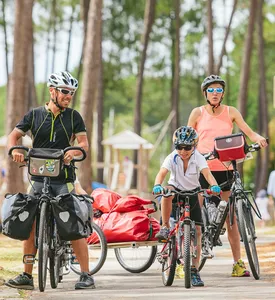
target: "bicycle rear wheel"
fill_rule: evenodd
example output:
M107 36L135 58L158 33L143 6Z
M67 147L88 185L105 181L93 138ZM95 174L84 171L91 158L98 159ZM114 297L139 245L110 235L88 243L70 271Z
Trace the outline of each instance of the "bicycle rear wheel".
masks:
M99 226L93 222L92 226L93 230L92 236L93 238L89 240L88 250L89 252L89 269L91 274L94 274L98 272L102 267L106 259L107 255L107 244L105 236L103 232ZM79 275L81 274L80 266L75 257L73 256L72 260L71 261L70 267L72 271Z
M184 252L184 268L185 278L184 276L185 282L185 288L190 288L191 286L191 253L190 249L191 243L191 228L190 224L184 224L184 237L182 241Z
M129 248L116 248L114 249L117 260L122 267L126 270L132 273L140 273L145 271L154 263L156 256L157 250L157 246L140 246L139 245Z
M161 257L162 258L160 258L162 262L162 280L164 285L166 286L170 286L173 284L175 273L177 258L177 252L176 237L172 236L170 240L166 243L162 249L162 251L157 255Z
M257 252L255 240L256 239L254 223L250 205L247 199L245 200L241 199L237 201L237 220L239 224L239 228L240 232L245 248L247 256L251 271L255 279L258 280L260 277L260 270Z
M46 202L43 202L41 206L40 213L39 229L38 244L38 277L39 289L42 293L45 290L47 273L47 267L49 251L49 242L50 238L48 222L48 213L47 206L48 206Z

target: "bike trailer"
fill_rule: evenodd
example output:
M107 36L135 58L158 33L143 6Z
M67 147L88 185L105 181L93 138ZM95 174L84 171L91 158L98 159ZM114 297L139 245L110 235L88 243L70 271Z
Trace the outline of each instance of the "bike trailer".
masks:
M236 134L229 135L227 136L223 136L215 138L214 147L214 149L215 153L220 161L224 162L233 161L231 160L245 159L247 151L247 146L244 135L242 133L238 133Z
M16 193L18 194L7 194L6 193L1 212L2 224L2 233L7 236L14 239L21 240L26 240L29 238L32 227L36 214L39 202L37 198L26 194Z

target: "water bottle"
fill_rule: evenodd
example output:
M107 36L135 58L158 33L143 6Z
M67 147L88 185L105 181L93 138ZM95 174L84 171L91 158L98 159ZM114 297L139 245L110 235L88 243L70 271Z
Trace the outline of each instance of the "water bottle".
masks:
M216 216L215 223L218 224L221 222L222 218L223 215L227 205L227 202L225 200L221 200L218 206L218 211Z
M217 211L217 207L216 207L215 203L211 202L206 205L206 206L208 217L209 223L212 224L216 218Z

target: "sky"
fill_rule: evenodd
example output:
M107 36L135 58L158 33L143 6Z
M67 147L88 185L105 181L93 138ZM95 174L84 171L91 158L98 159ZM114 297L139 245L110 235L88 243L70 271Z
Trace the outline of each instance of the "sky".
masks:
M45 80L46 59L46 55L45 51L46 47L46 37L36 36L34 37L40 42L35 44L34 53L35 51L35 79L37 83ZM82 46L82 29L79 24L75 23L73 29L70 58L68 71L71 71L78 66L81 53L80 53ZM68 36L66 31L61 31L56 34L58 40L54 71L65 70L67 41ZM225 20L229 18L231 12L232 0L225 0L226 6L214 6L214 16L220 24L224 24ZM5 58L4 45L4 37L2 27L0 27L0 60L2 68L0 68L0 86L6 84ZM11 24L13 22L14 14L14 9L10 7L7 7L6 16L7 21ZM12 49L13 41L13 33L11 29L12 26L8 26L8 43ZM187 10L189 6L193 5L195 0L185 0L185 10ZM111 48L109 44L105 42L103 45L103 54L107 52ZM35 5L33 15L34 20L36 20L39 13ZM9 70L12 71L12 51L9 57ZM221 47L221 39L216 39L217 48ZM52 53L50 53L49 66L52 66ZM162 45L159 45L159 53L164 52ZM202 58L207 61L207 54L206 50ZM129 53L126 52L125 59L131 59ZM214 0L219 4L225 2L221 0ZM50 67L48 67L49 75L51 72ZM224 15L228 16L224 19ZM230 47L230 40L229 45Z

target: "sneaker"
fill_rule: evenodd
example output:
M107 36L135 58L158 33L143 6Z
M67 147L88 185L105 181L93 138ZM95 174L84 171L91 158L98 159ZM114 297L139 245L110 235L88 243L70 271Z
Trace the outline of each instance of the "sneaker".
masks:
M238 263L233 264L232 275L230 276L235 277L248 277L250 276L250 272L246 269L244 262L240 259L236 262Z
M155 235L156 238L161 241L162 240L167 240L170 232L169 228L165 227L162 227L159 232Z
M79 281L75 284L75 289L95 289L94 279L93 278L90 274L86 272L82 272L80 276L80 277Z
M204 286L204 282L201 280L200 275L198 271L195 267L191 267L191 278L192 286L196 287L199 286Z
M176 265L175 276L176 278L183 279L185 276L184 269L183 271L183 266L182 264L178 264Z
M23 273L23 274L18 275L16 278L8 280L5 284L5 285L9 287L21 289L28 290L32 290L34 289L33 278L30 279L28 276Z

